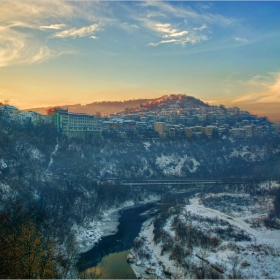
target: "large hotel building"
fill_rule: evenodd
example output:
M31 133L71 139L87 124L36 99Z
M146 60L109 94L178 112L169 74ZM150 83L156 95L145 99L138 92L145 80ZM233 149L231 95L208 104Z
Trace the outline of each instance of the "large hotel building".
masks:
M48 116L52 116L52 120L58 131L70 137L80 137L84 138L99 137L101 136L101 125L96 117L92 115L80 113L68 113L68 109L56 107L47 110L46 112Z

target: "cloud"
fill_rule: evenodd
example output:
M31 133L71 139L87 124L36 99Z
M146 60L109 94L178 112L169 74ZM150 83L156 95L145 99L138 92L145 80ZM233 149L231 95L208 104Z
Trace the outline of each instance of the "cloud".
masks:
M188 4L183 4L179 2L174 5L170 2L149 0L142 2L138 5L142 8L141 13L135 13L132 9L130 17L139 22L146 30L154 32L155 35L163 38L160 40L151 40L148 45L154 47L163 44L175 44L183 46L189 43L192 44L196 44L200 42L209 40L207 35L212 32L210 29L212 25L217 25L225 27L235 23L234 19L210 12L210 5L208 9L197 9L197 5L192 5L193 9Z
M66 30L61 31L54 34L53 37L58 38L68 38L68 37L72 38L83 37L88 36L101 29L99 24L91 24L93 25L83 27L78 29L77 28L73 28Z
M152 13L152 15L161 14L159 15L164 15L165 17L170 16L178 18L191 20L194 21L201 22L201 21L213 24L214 23L223 26L227 26L232 24L236 22L233 18L225 17L219 14L214 14L209 12L205 10L198 12L193 9L192 8L180 5L173 5L170 3L163 1L158 1L150 0L144 2L140 4L142 7L150 7L157 10L158 11L153 12L149 12L149 17Z
M57 57L64 54L72 54L78 52L65 48L65 45L55 44L49 44L50 39L56 34L57 38L92 36L103 22L109 22L114 20L105 15L111 13L107 3L103 3L96 2L92 3L86 2L82 5L76 2L63 2L59 1L45 2L27 1L23 2L11 1L13 2L5 1L1 3L0 32L0 67L18 64L28 64L41 62L51 58ZM66 29L68 25L72 24L78 19L83 19L84 22L101 22L97 25L92 25L81 28Z
M172 34L167 34L163 36L164 38L173 37L180 37L189 33L189 32L185 30L186 31L174 32L170 33Z
M213 4L211 3L206 3L208 4L202 3L198 3L196 6L201 9L206 10L207 10L211 8Z
M181 39L177 39L163 40L159 42L155 43L149 43L148 46L152 46L155 47L161 44L166 44L170 43L179 44L182 46L184 46L188 43L195 44L201 41L203 41L207 40L207 37L205 36L188 36L190 37L185 37Z
M235 41L243 43L247 43L249 41L247 39L243 38L235 37L237 38L234 38Z
M57 1L47 2L35 2L37 1L32 2L24 1L26 2L8 1L1 1L1 17L0 22L21 21L27 23L31 23L38 26L43 25L41 26L49 25L50 21L56 21L57 19L73 17L82 13L81 9L71 3Z
M194 28L194 30L197 30L202 31L202 30L207 28L207 27L204 23L202 26L198 28Z
M39 26L39 29L43 30L45 29L49 29L58 30L66 27L66 24L50 24L52 25L44 26Z
M271 74L267 77L262 76L258 75L249 80L247 83L250 87L251 88L249 93L243 95L232 100L231 103L273 103L280 102L280 71L279 73L275 73Z
M188 31L184 30L183 31L179 31L178 29L171 27L173 26L169 23L155 23L150 25L151 28L160 33L165 33L165 35L163 35L163 38L175 37L179 37L188 34Z
M134 24L133 24L130 26L137 29L141 29L140 28L138 25Z
M184 46L188 43L195 44L199 42L208 40L207 36L206 35L198 34L194 31L182 30L180 30L172 25L171 23L160 23L149 20L146 20L145 23L148 28L156 32L156 34L157 34L163 38L164 39L156 43L152 42L147 45L155 47L158 46L162 44L178 44L182 46Z
M148 46L154 46L155 47L161 44L172 43L176 43L177 41L177 43L181 40L172 39L170 40L163 40L157 43L149 43Z
M0 50L0 67L4 67L9 65L22 64L29 64L41 62L51 58L60 56L64 54L68 54L73 53L73 51L65 50L51 50L48 46L44 46L40 40L34 40L34 38L28 34L22 33L12 29L9 27L0 27L0 41L1 45Z

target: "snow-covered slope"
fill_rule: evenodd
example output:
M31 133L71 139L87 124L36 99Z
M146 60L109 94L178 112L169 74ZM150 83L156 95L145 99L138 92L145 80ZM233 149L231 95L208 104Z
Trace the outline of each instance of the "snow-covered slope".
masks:
M167 213L169 213L162 226L158 228L158 224L162 219L160 215L155 221L150 221L145 224L135 241L134 246L128 258L138 277L147 278L155 277L164 278L240 278L270 279L280 277L280 230L265 227L265 221L271 209L271 196L266 194L266 190L280 187L276 182L255 186L257 192L263 190L263 194L254 195L246 194L246 187L240 189L240 195L234 191L230 193L212 193L204 195L198 194L179 210L171 206ZM227 207L220 207L223 201L227 202ZM213 208L207 207L203 204L209 205L211 200Z

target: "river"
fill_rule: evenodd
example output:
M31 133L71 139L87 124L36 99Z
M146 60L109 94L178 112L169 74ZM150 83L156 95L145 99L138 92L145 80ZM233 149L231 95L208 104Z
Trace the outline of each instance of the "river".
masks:
M133 271L126 261L126 257L133 246L133 242L139 233L144 222L157 214L160 204L158 203L149 203L144 205L136 206L120 210L120 216L118 230L116 234L103 237L99 243L90 250L81 254L77 265L80 272L83 272L83 277L93 278L114 279L134 279L136 277ZM189 197L197 191L192 191L190 192L169 194L169 199L175 199L182 196Z
M89 277L94 275L95 273L98 278L112 279L113 278L118 279L131 278L129 279L136 278L132 270L126 261L126 257L133 245L133 241L141 230L141 227L144 221L156 215L158 207L158 203L149 203L144 205L143 205L121 210L118 229L116 234L103 237L97 245L87 252L81 254L77 265L79 270L85 272ZM97 276L101 273L102 271L102 276Z

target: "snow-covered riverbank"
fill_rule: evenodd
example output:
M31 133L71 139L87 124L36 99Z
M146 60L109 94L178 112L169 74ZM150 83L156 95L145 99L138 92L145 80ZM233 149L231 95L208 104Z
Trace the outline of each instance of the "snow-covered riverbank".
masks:
M234 216L204 206L198 195L190 199L190 203L183 208L180 213L171 215L166 221L162 229L165 233L162 240L157 243L154 240L154 225L152 220L147 221L143 226L139 234L134 243L134 247L128 257L132 268L137 276L141 278L149 278L153 277L166 278L186 278L197 277L197 271L204 272L204 277L209 278L210 269L219 277L226 278L234 277L241 278L280 278L280 230L268 228L261 221L257 228L253 226L250 219L259 215L262 220L264 207L260 203L256 197L251 204L242 209L237 213L237 208L236 201L228 202L228 209L231 207L235 209ZM178 222L184 227L190 229L195 228L197 232L201 232L203 236L209 236L209 238L217 241L217 246L193 246L191 250L186 254L189 245L180 243L183 248L181 262L178 261L178 253L173 245L178 242L178 238L176 228ZM263 203L269 211L271 197L264 197ZM166 239L171 243L172 249L164 250ZM223 194L212 194L222 200ZM235 196L240 199L240 194L231 194L232 198ZM279 187L274 182L270 187ZM173 254L177 254L175 258ZM261 211L259 214L257 210Z
M158 201L160 196L155 195L151 195L140 202L136 202L131 200L126 202L122 204L117 207L113 207L103 212L99 218L95 218L83 226L78 226L75 224L72 229L75 234L77 242L79 246L79 252L82 253L87 251L91 249L99 242L101 238L106 236L113 235L117 232L118 227L119 223L119 219L122 211L131 207L135 207L136 206Z

